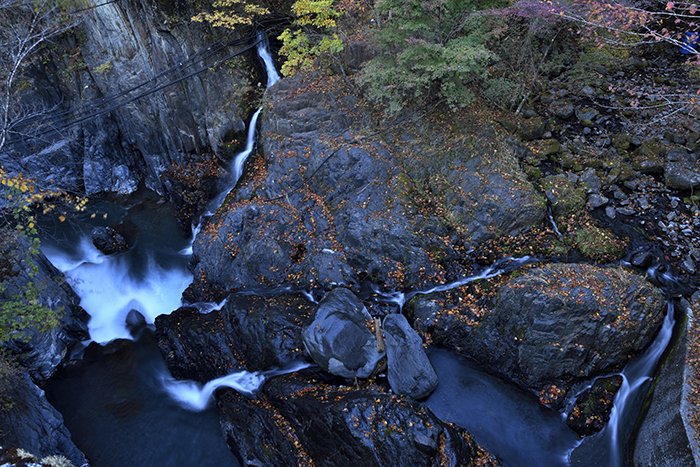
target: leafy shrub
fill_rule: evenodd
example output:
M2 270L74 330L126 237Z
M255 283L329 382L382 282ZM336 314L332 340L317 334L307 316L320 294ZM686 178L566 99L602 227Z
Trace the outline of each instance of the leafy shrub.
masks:
M480 25L479 16L474 14L477 9L494 6L493 2L480 2L453 0L378 0L376 7L379 16L384 18L374 37L380 48L380 53L366 65L360 77L360 81L370 99L384 105L389 113L397 113L409 103L437 98L443 100L453 109L463 107L471 103L474 97L472 86L482 78L493 55L484 45L484 32Z

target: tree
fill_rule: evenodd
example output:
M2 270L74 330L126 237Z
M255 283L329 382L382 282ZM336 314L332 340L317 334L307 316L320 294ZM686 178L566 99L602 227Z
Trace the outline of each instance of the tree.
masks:
M453 109L468 105L473 100L472 85L482 77L492 56L484 44L484 34L474 13L480 9L494 6L496 2L479 2L459 0L378 0L375 6L382 23L376 32L376 40L380 48L380 54L366 65L360 79L370 99L384 105L389 113L397 113L407 104L434 99L442 99Z
M4 149L11 137L31 137L39 128L39 117L49 111L34 102L26 102L21 97L24 85L23 74L41 48L76 25L77 20L70 18L68 9L78 1L35 0L29 2L25 0L0 0L0 85L0 153Z
M213 11L200 13L191 18L196 22L205 22L210 24L215 27L221 27L233 30L240 26L251 25L256 18L266 15L270 13L266 7L262 6L257 3L245 0L216 0L212 2Z
M287 58L282 67L282 73L286 76L292 75L298 70L311 67L317 58L322 55L339 53L343 48L343 44L337 32L337 20L343 13L334 6L334 0L297 0L292 7L292 11L295 16L292 27L285 29L279 38L283 43L279 53Z

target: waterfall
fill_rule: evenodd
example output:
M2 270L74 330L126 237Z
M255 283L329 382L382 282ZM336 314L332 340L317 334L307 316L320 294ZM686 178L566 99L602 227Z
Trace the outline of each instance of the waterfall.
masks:
M168 395L187 409L194 411L201 411L206 409L215 391L222 387L228 387L245 394L252 394L270 377L296 372L310 366L307 362L295 362L282 369L269 370L264 372L259 372L238 371L212 380L203 385L193 381L185 380L176 380L166 373L162 377L163 387Z
M469 276L444 284L425 289L421 289L405 292L398 291L392 292L382 292L376 285L372 284L372 290L377 296L376 300L380 302L397 304L400 311L406 303L416 296L448 291L479 280L489 279L518 268L525 264L536 261L534 257L527 256L517 258L509 257L501 259L476 274Z
M120 338L131 339L131 334L126 325L126 317L131 310L138 310L145 318L148 324L152 324L157 316L169 313L181 306L181 294L192 281L192 275L184 268L167 268L161 265L152 257L145 258L143 270L135 277L128 257L121 255L104 256L94 247L88 237L82 237L79 241L78 251L72 255L47 246L41 249L56 268L65 274L68 282L81 299L80 304L90 316L88 327L90 338L101 345Z
M244 166L246 161L253 151L255 146L256 132L256 128L259 116L263 107L259 107L251 118L247 131L245 148L232 159L229 168L229 179L225 187L207 206L205 212L193 226L192 229L193 235L189 246L182 250L181 254L188 256L193 254L192 249L196 236L201 229L203 223L219 209L228 195L235 187L243 173ZM281 79L275 67L269 48L269 43L264 33L261 31L257 33L257 43L256 50L265 67L267 79L267 88L271 87Z
M627 434L622 431L632 427L640 412L645 392L648 388L648 384L653 378L661 357L671 341L675 322L675 308L673 300L669 295L667 301L666 312L662 327L651 344L645 351L628 362L620 374L622 378L622 383L614 399L609 421L603 430L588 440L588 446L581 457L586 458L592 453L607 457L599 460L609 467L619 467L627 465L625 447ZM658 264L648 268L647 275L658 282L668 292L668 288L678 281L669 272L659 272Z

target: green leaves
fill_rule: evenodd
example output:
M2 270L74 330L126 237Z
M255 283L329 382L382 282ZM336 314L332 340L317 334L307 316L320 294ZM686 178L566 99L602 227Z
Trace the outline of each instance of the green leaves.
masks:
M337 33L337 20L343 13L334 7L335 0L296 0L292 7L295 18L292 27L286 28L278 38L283 43L279 53L287 58L281 69L283 75L288 76L292 75L298 71L312 66L318 57L329 54L336 54L343 50L343 44Z
M409 103L434 99L442 99L453 109L468 105L475 98L470 87L485 74L486 68L493 56L484 45L484 36L474 24L476 20L471 17L472 2L444 0L410 0L406 2L395 0L379 0L377 10L388 16L376 34L376 39L382 49L381 53L366 65L360 77L369 99L384 105L389 114L397 113Z

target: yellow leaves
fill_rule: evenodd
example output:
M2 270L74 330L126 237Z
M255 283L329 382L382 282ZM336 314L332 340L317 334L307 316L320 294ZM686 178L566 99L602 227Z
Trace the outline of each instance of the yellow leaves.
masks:
M212 3L214 11L210 13L206 12L199 13L191 18L192 21L202 23L208 23L214 27L221 27L232 30L241 25L252 25L253 21L256 17L266 15L270 13L268 9L256 3L245 0L217 0Z

